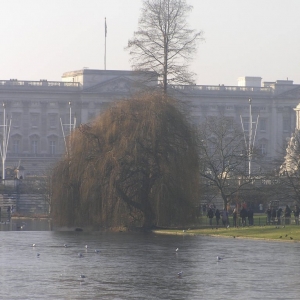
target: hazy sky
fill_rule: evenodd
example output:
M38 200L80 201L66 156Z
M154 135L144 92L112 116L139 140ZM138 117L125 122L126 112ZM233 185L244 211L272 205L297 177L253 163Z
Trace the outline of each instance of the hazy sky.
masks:
M0 64L0 79L37 80L43 79L54 80L61 80L61 75L67 71L79 70L85 67L92 69L104 69L104 18L107 17L107 69L130 70L129 55L124 49L137 27L142 0L0 0L1 47ZM217 84L236 85L238 76L260 76L265 81L274 81L278 79L289 79L300 85L300 39L299 35L300 25L300 0L188 0L194 7L189 19L190 27L204 32L205 41L199 44L198 51L190 69L197 74L197 84L219 85Z

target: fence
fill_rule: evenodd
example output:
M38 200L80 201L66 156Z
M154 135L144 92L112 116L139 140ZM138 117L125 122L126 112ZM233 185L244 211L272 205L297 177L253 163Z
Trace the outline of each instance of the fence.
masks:
M277 226L292 225L300 225L299 218L291 217L290 218L282 217L278 219L276 218L272 218L269 220L266 215L257 215L259 216L254 216L253 220L253 224L250 226L260 226L273 225ZM224 226L222 220L220 217L219 224L217 224L215 216L212 220L212 225L210 225L209 220L209 218L205 216L201 216L203 217L198 218L198 224L201 226L207 226L207 227L211 226L215 227L219 226L220 227ZM236 226L240 227L245 226L249 226L249 221L247 217L244 224L243 225L242 218L238 217L236 221ZM229 215L229 219L225 226L230 226L230 227L234 226L233 217Z

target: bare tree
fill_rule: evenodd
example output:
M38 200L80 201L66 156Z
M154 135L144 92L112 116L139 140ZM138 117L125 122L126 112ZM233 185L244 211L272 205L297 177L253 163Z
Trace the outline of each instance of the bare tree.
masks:
M287 146L286 153L283 164L281 165L279 174L280 174L279 180L280 184L280 191L284 193L284 197L286 198L292 199L300 205L300 131L297 129L290 139Z
M247 157L245 154L245 146L244 137L240 127L233 123L233 120L220 116L217 117L209 117L200 127L200 174L207 186L211 191L211 193L219 193L223 200L224 208L226 211L228 201L244 186L250 182L250 181L246 173Z
M168 84L185 83L193 83L193 73L188 71L188 64L196 50L197 42L202 39L202 33L188 28L187 19L188 13L192 10L192 6L187 4L185 0L144 0L142 10L141 16L139 20L138 31L134 32L134 37L129 41L126 49L130 51L132 67L136 70L151 71L155 71L161 79L163 87L164 93L167 93Z
M58 164L53 177L52 217L59 225L95 225L112 227L133 225L147 228L155 226L183 225L191 219L195 201L198 197L199 175L197 144L196 136L186 117L176 102L162 94L143 94L126 101L119 102L100 116L91 124L81 125L72 138L70 155Z

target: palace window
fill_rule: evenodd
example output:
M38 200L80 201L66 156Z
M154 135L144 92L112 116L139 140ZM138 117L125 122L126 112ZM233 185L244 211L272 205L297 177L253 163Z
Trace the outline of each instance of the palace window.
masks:
M13 153L15 154L19 154L20 150L20 141L18 139L14 139L13 142Z
M259 119L258 123L259 129L260 131L264 131L265 133L266 129L266 119L262 118L260 119Z
M49 128L56 128L57 126L57 114L53 113L52 113L48 115L49 124Z
M289 118L283 118L283 131L285 132L289 132L291 129L291 123Z
M52 155L56 154L57 150L58 138L56 135L50 135L52 136L48 136L48 144L49 154Z
M56 144L54 140L50 140L49 143L49 150L50 154L54 155L56 152Z
M32 140L31 143L31 153L33 154L37 154L38 150L38 141L36 140Z
M36 154L38 153L39 141L39 136L37 135L32 135L30 138L30 147L31 147L30 149L32 154Z
M11 123L14 128L19 128L21 125L21 121L22 117L20 112L16 112L12 113L12 123Z
M32 113L30 116L31 121L31 125L33 128L37 128L39 125L39 114L37 113Z
M266 155L267 153L267 141L263 139L263 140L260 141L259 146L259 153L262 155Z
M267 154L267 149L266 144L261 144L260 147L260 151L262 155L263 155Z

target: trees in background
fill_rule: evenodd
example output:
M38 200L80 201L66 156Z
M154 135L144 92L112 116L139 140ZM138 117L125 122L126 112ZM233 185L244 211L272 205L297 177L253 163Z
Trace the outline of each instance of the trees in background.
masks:
M284 161L280 168L279 174L280 176L278 180L280 189L279 190L279 194L283 197L291 199L295 201L300 206L300 131L296 129L295 133L293 134L288 143L285 156Z
M227 209L229 203L234 205L246 203L253 208L258 208L259 204L264 204L265 208L272 200L279 200L282 204L291 199L291 192L296 193L300 180L295 178L295 173L292 175L278 177L278 174L274 173L274 164L264 160L257 149L253 149L252 157L252 170L249 177L249 151L244 139L248 137L242 131L242 127L231 118L226 117L221 114L214 117L209 117L200 126L199 132L200 138L199 146L201 186L201 198L208 202L216 202L216 198L221 196L224 209ZM299 163L297 156L294 156L295 162L291 164L291 156L289 159L289 166L296 165L296 160ZM289 155L295 151L288 151ZM266 166L268 162L270 166ZM299 156L300 150L297 155Z
M71 150L68 157L59 162L53 173L52 204L52 216L57 224L69 226L76 225L93 225L111 227L132 225L145 227L158 226L183 225L189 221L193 212L195 202L198 198L199 176L198 152L196 135L182 110L175 101L162 94L143 94L128 100L119 102L101 115L91 124L81 125L73 134L71 138Z
M206 185L206 189L209 193L210 197L214 197L218 194L220 194L223 200L224 209L227 209L227 204L229 200L241 190L241 188L250 183L251 180L247 177L247 166L248 158L245 154L245 144L243 132L242 133L240 126L235 125L232 119L221 116L215 117L209 117L201 124L199 133L200 135L199 149L200 161L200 174L203 180L202 183Z
M188 28L187 20L188 14L192 9L192 6L188 5L185 0L144 0L140 19L138 25L138 31L134 32L134 37L128 41L127 49L130 51L132 67L136 70L151 71L155 71L160 77L163 87L164 93L167 93L168 84L189 84L193 83L193 73L188 70L188 64L196 50L197 42L202 39L202 33Z

